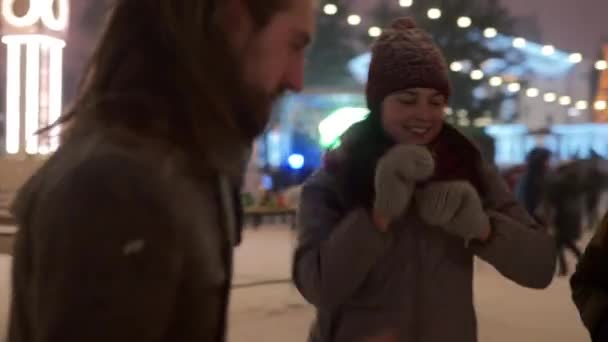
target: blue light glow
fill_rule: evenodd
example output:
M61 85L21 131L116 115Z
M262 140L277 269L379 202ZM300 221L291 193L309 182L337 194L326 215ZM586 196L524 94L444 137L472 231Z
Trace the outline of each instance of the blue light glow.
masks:
M288 163L291 168L295 170L301 170L304 165L305 160L303 156L299 154L291 154L288 159Z

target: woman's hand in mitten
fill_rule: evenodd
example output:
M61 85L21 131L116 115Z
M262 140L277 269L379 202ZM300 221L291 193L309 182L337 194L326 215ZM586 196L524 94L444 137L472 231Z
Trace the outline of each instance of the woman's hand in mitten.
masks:
M409 205L414 191L415 183L421 181L428 179L434 173L434 161L430 153L426 148L414 145L397 145L387 152L379 161L376 168L375 181L375 191L374 214L383 218L385 222L389 222L403 214Z
M469 183L464 181L453 181L451 182L443 182L431 184L423 189L417 191L416 196L416 201L419 214L422 220L431 225L442 227L447 232L463 238L467 241L474 239L485 241L489 238L491 231L490 221L483 209L481 201L477 192L473 186Z

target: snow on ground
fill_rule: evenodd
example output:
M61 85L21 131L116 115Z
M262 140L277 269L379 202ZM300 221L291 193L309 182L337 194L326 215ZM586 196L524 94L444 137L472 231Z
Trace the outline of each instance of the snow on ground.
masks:
M266 226L258 230L246 230L244 244L236 250L234 289L232 293L230 316L229 342L247 342L254 341L267 342L306 341L307 332L314 313L289 282L281 282L289 279L294 235L283 226ZM549 289L541 291L523 289L504 279L487 264L478 263L475 288L480 330L480 342L585 342L589 340L570 298L569 286L566 278L557 279ZM10 257L0 255L0 336L4 335L8 307L10 264ZM265 285L251 286L269 280L279 282Z

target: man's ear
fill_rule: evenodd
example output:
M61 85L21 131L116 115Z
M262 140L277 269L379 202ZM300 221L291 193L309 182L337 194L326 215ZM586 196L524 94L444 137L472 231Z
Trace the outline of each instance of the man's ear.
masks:
M246 44L250 35L253 30L253 22L247 6L245 2L246 0L219 0L219 6L216 18L218 24L229 40L231 45L237 50L241 50Z

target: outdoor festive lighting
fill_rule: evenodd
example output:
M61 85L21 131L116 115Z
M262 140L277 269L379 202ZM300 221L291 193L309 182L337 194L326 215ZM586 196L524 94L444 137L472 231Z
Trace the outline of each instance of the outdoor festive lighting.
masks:
M343 107L333 112L319 124L318 129L320 136L320 145L326 148L334 146L338 143L340 136L351 126L356 123L365 119L369 114L369 110L366 108L352 107Z
M67 27L69 16L69 4L68 0L29 0L29 6L23 16L16 16L14 9L16 0L4 0L2 3L2 16L6 23L14 27L25 28L36 25L40 20L46 28L55 31L64 31Z
M526 96L533 98L538 97L540 93L539 89L535 88L528 88L526 91Z
M489 83L491 86L496 87L501 86L503 83L503 81L501 77L497 76L494 76L490 78Z
M576 102L575 107L579 110L584 110L588 109L588 105L587 101L581 100Z
M543 45L542 51L541 49L542 54L546 56L550 56L554 54L555 52L555 50L554 46L550 45L545 45L544 47Z
M479 80L483 79L484 75L483 71L478 69L477 70L473 70L470 75L471 79L475 80Z
M491 28L486 28L483 33L484 37L485 37L490 39L496 37L498 33L496 29L489 27Z
M563 106L569 106L572 102L572 101L571 97L567 96L561 96L559 99L559 104Z
M551 93L546 93L543 98L545 102L551 103L556 101L557 99L557 95L554 93L553 93L549 92Z
M525 47L527 43L525 39L523 38L517 38L513 39L513 46L520 49Z
M463 16L463 17L458 18L457 23L457 25L461 28L467 28L471 26L472 25L472 21L470 17Z
M516 93L520 91L521 90L521 86L520 84L516 82L513 82L509 84L508 83L507 90L512 93Z
M583 58L582 54L578 53L572 53L569 57L569 61L574 64L576 64L582 62Z
M375 27L369 27L368 33L370 37L378 37L382 34L382 30L378 27L373 26Z
M599 100L594 103L594 109L598 111L603 111L608 109L608 102L604 100Z
M5 147L8 154L47 154L57 149L58 145L59 127L53 128L49 133L49 141L39 141L38 130L57 121L62 111L63 48L66 46L63 37L67 28L69 15L69 0L2 0L2 6L3 31L2 42L7 45L6 78L6 135ZM15 12L15 8L19 8L23 14L18 16Z
M338 7L334 4L329 3L331 4L326 4L323 9L324 13L327 15L333 15L337 14L338 10Z
M454 72L459 72L463 70L463 64L461 62L455 61L457 62L452 62L450 65L450 70L452 70Z
M608 62L605 60L600 60L595 63L595 68L598 70L602 71L608 69Z
M293 154L288 157L288 163L290 167L294 170L301 170L304 165L305 161L304 157L300 154Z
M427 15L429 19L435 20L441 18L442 14L441 10L437 8L432 8L428 10Z
M348 23L353 26L359 25L361 22L361 17L358 15L350 15L347 19Z

